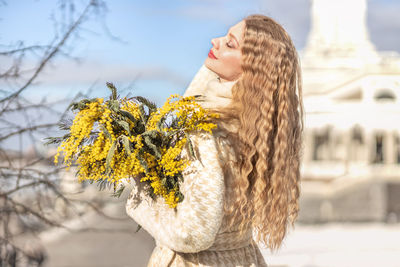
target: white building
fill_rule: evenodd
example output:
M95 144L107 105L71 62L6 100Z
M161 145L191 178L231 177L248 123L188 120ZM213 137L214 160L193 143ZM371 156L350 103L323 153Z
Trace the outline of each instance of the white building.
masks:
M305 180L318 179L326 179L330 180L341 177L366 177L372 175L400 177L400 57L398 53L377 51L369 38L366 22L367 0L312 0L312 25L305 49L300 53L303 73L303 90L305 114L305 148L303 159L302 174Z

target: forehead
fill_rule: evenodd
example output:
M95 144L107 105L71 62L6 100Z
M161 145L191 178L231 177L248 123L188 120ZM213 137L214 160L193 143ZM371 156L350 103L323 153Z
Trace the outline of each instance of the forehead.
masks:
M244 29L245 24L243 20L238 23L234 25L230 28L230 30L234 30L239 31Z
M233 34L238 40L240 42L242 39L243 34L245 25L244 21L242 21L238 23L229 28L229 33Z

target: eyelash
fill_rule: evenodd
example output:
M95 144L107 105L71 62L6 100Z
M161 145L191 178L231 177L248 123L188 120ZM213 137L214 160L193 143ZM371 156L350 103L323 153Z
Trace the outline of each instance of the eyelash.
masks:
M233 46L230 46L228 41L227 43L226 41L226 46L230 48L233 48Z

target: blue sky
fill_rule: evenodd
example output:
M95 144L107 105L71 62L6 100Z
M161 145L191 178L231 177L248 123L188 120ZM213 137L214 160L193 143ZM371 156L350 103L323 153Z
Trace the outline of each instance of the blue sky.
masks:
M298 50L304 47L310 25L310 0L176 0L164 1L115 0L107 2L108 11L103 20L91 20L85 24L79 38L75 38L69 44L71 55L81 59L81 64L64 57L57 58L52 65L47 68L36 84L26 94L55 96L73 95L77 92L85 90L94 84L94 96L106 96L108 92L104 85L105 81L110 81L134 95L142 95L150 97L160 104L172 93L182 93L205 59L211 46L210 39L226 34L227 29L248 15L254 13L262 13L274 18L284 26L291 36ZM50 15L55 11L59 1L43 0L23 0L19 1L8 1L0 6L0 45L14 44L21 39L26 45L47 44L54 35L54 26ZM400 52L400 21L398 15L400 8L400 1L388 0L368 0L368 23L371 39L379 50L394 50ZM102 26L104 21L113 36L118 37L121 41L112 40ZM84 1L76 1L79 9ZM5 59L0 57L0 68L2 64ZM60 19L59 13L55 12L55 16Z

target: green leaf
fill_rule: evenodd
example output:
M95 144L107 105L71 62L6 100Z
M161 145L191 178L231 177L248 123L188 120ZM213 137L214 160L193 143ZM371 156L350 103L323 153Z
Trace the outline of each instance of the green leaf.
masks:
M111 161L114 155L117 145L117 141L115 140L112 144L112 145L108 152L106 159L106 173L110 173L110 167Z
M114 84L110 82L106 82L107 87L112 91L112 98L110 99L115 100L117 99L117 91L116 87L113 85Z
M125 188L125 186L121 186L118 190L113 192L112 195L113 197L117 197L119 198L124 190Z
M127 156L130 156L131 154L130 142L127 136L123 135L121 136L122 142L123 144L126 152L125 152Z
M161 132L163 129L164 128L163 125L166 119L167 118L163 117L157 122L157 129Z
M187 143L186 141L188 147L189 155L195 159L197 159L196 155L195 155L193 146L192 141L191 141L188 133L186 132L185 131L185 135L187 139Z
M183 182L184 180L182 173L181 174L180 172L176 174L177 177L179 181Z
M150 101L150 100L144 97L140 96L137 96L133 98L137 100L141 103L145 105L149 108L149 113L151 113L157 110L157 107L155 103Z
M70 131L70 127L72 126L73 122L74 121L70 118L65 118L67 119L61 119L59 123L58 124L59 129L61 130Z
M55 144L59 144L63 141L69 138L71 136L69 133L61 137L47 137L43 139L45 140L49 140L43 144L46 145Z
M141 148L138 153L137 152L136 157L139 161L141 165L145 170L145 173L149 173L147 172L149 171L147 162L143 159L142 154L143 156L143 151Z
M98 100L96 99L98 98L93 98L91 99L82 99L81 101L77 102L73 102L69 105L67 109L76 110L82 110L88 108L87 104L91 103Z
M119 120L117 120L116 123L125 130L127 131L128 135L131 135L130 126L129 128L129 123L125 121Z
M99 124L101 125L99 126L102 131L103 131L105 135L109 140L111 142L112 142L112 138L111 135L107 129L103 124Z
M183 201L184 197L184 196L180 191L176 191L175 194L176 197L178 197L178 203Z
M146 131L146 128L142 121L138 121L137 123L137 127L136 125L135 130L137 134L141 134Z
M155 140L157 137L157 133L153 130L151 131L146 132L142 135L144 142L144 144L148 147L150 151L148 151L158 159L162 158L161 157L161 153L160 148L153 143L154 142L158 142Z
M163 186L166 187L167 187L167 178L165 177L163 177L160 179Z
M118 100L110 100L108 103L110 110L111 110L117 113L120 112L120 104Z
M138 106L139 110L140 117L144 126L145 124L146 126L147 121L146 114L144 108L143 109L143 104L141 104Z
M101 191L108 187L110 187L110 184L108 180L106 179L101 179L97 180L99 188L99 191Z
M136 120L134 116L130 113L127 111L121 110L119 111L121 115L127 118L133 122L136 123Z

